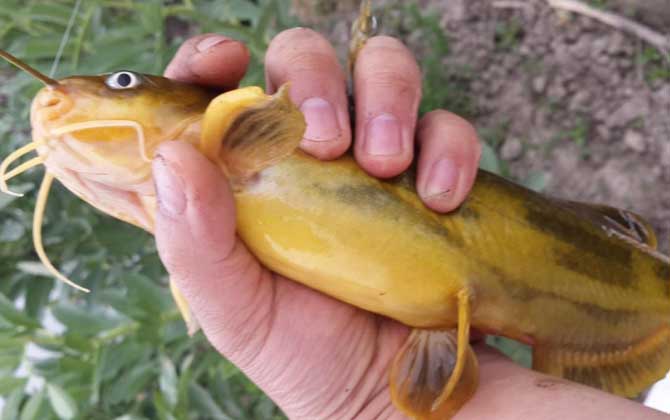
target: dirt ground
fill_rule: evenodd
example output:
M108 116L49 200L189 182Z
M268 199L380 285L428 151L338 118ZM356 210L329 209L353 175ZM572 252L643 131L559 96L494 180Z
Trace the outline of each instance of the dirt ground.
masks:
M482 136L491 139L511 176L522 180L533 174L543 174L544 191L550 194L575 200L604 203L632 210L646 217L658 231L661 249L667 253L670 242L670 74L664 65L653 67L648 64L651 51L638 39L591 19L553 10L544 1L498 2L487 0L433 0L421 2L421 11L435 11L449 39L450 51L441 62L445 72L466 71L458 86L473 102L472 120ZM334 42L345 46L349 22L356 13L357 2L316 2L317 7L300 7L301 0L296 0L296 10L304 20L326 32ZM412 33L403 32L396 7L400 2L387 2L383 6L391 16L382 16L382 33L400 34L413 50L421 62L430 47L417 43ZM653 74L664 74L654 80Z

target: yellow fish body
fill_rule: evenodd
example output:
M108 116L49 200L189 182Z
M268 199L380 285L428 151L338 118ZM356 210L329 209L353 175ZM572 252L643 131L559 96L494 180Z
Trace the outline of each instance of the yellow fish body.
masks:
M33 141L0 165L0 183L39 163L48 168L36 211L36 244L41 258L51 267L41 246L39 227L48 189L54 176L85 201L122 220L152 231L156 204L149 161L160 142L180 139L194 144L227 174L235 188L239 236L266 267L343 301L416 327L391 367L390 383L395 404L416 418L435 419L449 417L468 400L477 387L477 362L468 344L469 326L526 342L534 347L533 368L626 396L634 396L670 370L670 259L656 251L656 239L646 223L634 214L611 208L550 199L481 170L466 202L456 211L443 216L425 208L416 193L412 171L386 182L366 175L349 155L327 164L296 150L305 126L301 115L289 101L285 90L270 98L257 88L244 88L214 97L211 92L156 76L119 72L108 75L53 80L35 97L32 110ZM9 163L33 149L40 155L33 162L8 172ZM176 290L175 295L188 320L188 311Z

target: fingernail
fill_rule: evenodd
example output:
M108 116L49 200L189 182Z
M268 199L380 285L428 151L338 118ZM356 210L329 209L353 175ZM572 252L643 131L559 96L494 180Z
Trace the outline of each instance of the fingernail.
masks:
M303 139L318 142L330 141L335 140L340 137L341 133L334 107L327 101L318 97L313 97L304 101L300 107L301 111L305 117L307 125Z
M400 154L402 149L401 138L400 125L398 121L393 115L385 113L374 118L367 123L364 140L364 152L370 155L381 156L391 156Z
M174 217L183 214L186 206L186 198L184 192L184 185L182 180L179 176L175 174L170 166L162 156L158 155L154 160L153 167L154 177L154 181L157 197L159 211L166 215Z
M446 194L454 191L455 190L459 174L457 166L451 159L443 158L434 163L429 172L425 193L426 197L433 197Z
M205 52L211 48L222 43L229 42L232 40L227 37L219 35L213 35L205 38L199 42L196 46L197 52Z

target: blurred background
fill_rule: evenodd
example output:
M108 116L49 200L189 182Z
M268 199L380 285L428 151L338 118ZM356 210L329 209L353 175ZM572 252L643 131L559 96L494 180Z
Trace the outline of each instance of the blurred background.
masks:
M670 211L670 66L661 53L637 38L583 16L555 10L544 1L436 0L397 1L375 1L384 33L401 37L416 54L424 74L424 96L421 112L443 107L473 120L485 144L482 166L537 190L572 199L607 203L633 210L647 217L661 234L661 248L667 253ZM36 169L12 181L12 189L27 193L21 200L0 194L0 419L281 419L284 414L233 366L213 351L201 334L189 339L166 287L167 280L150 235L99 213L57 185L52 192L44 223L44 243L58 269L93 292L86 295L54 282L38 261L30 242L34 198L43 170ZM66 0L46 1L0 0L0 46L48 74L71 18L72 22L55 77L129 69L159 75L183 39L201 32L218 32L247 42L253 58L244 85L263 85L262 60L267 44L278 31L298 25L314 27L329 36L344 59L349 27L357 12L358 1L259 0L199 1ZM0 62L0 158L26 143L30 137L28 105L41 84ZM629 17L659 32L670 27L670 2L663 0L640 2L621 0L592 0L589 5ZM493 337L488 339L520 363L530 365L530 350L509 340Z

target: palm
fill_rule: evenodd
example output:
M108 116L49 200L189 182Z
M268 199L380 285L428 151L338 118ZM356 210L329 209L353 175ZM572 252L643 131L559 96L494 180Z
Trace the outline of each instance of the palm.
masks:
M366 410L379 411L390 407L387 380L387 368L408 333L408 329L400 324L335 300L263 268L241 243L237 242L226 261L227 274L220 282L245 283L250 286L244 299L236 292L238 309L235 314L211 323L203 321L203 329L217 349L247 373L249 377L278 402L291 418L312 418L316 416L327 418L352 418L354 414ZM221 323L235 323L225 327Z

